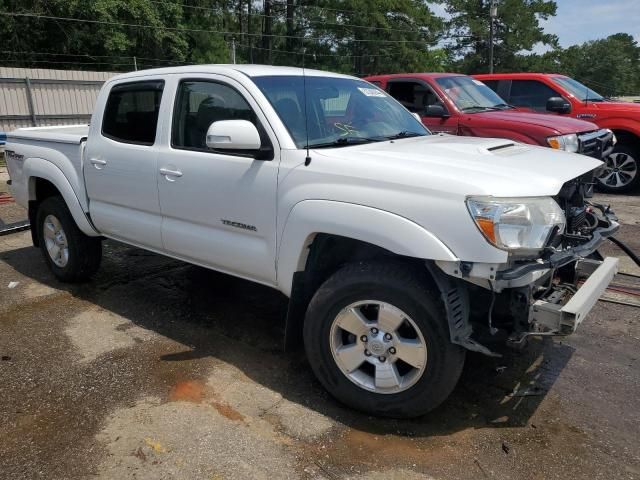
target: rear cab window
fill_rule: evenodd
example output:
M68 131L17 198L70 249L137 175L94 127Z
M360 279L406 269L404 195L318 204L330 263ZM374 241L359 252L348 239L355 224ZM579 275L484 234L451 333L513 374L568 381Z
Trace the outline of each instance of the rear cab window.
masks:
M111 88L106 104L102 124L102 135L115 141L150 146L155 142L160 106L164 85L164 81L153 80L155 81L135 82L119 84Z

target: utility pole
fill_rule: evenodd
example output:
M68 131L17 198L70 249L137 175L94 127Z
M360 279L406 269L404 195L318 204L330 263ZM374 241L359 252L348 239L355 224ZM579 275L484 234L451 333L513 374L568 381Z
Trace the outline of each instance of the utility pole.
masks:
M236 64L236 52L235 37L233 37L231 43L231 58L232 64Z
M263 55L263 59L264 63L270 65L272 62L272 53L271 49L272 45L272 25L273 25L271 12L272 2L271 0L264 0L263 8L264 12L263 32L262 43Z
M494 21L497 16L497 7L496 0L490 0L490 40L489 63L489 73L493 74L494 72Z
M137 60L135 56L133 58L134 68L135 72L136 71L138 70L137 65Z

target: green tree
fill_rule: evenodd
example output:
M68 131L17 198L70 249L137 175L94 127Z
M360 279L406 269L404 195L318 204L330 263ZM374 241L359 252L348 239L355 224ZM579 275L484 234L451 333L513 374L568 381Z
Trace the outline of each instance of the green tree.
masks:
M557 37L544 32L540 22L556 14L557 6L554 0L496 0L498 16L494 21L495 31L494 65L496 71L505 71L512 70L520 63L520 51L530 51L537 44L557 46ZM450 41L448 49L452 59L454 67L467 73L478 73L487 72L489 67L490 0L434 0L444 5L447 12L451 17L447 24Z
M600 93L607 96L631 95L640 93L640 47L631 35L624 33L619 33L610 36L605 39L587 42L579 46L572 46L565 50L561 57L560 67L563 72L581 81Z

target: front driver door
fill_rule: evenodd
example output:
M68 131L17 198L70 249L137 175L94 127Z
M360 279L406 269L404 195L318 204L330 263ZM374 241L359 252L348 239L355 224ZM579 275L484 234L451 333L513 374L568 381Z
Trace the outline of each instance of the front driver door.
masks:
M456 135L458 129L457 118L450 115L445 104L426 82L406 79L396 79L388 81L387 85L388 93L398 100L410 111L419 115L424 125L433 133L445 133ZM445 116L426 116L426 108L430 105L440 105L444 110Z
M166 252L192 262L264 283L275 285L276 217L277 173L280 154L274 135L265 130L266 120L250 95L240 84L226 77L208 75L203 78L176 78L172 125L167 124L163 136L171 143L160 152L158 164L158 187L163 218L162 225L162 237ZM247 152L217 151L207 148L205 141L207 129L214 121L247 119L258 126L265 150L273 149L268 159L256 159Z

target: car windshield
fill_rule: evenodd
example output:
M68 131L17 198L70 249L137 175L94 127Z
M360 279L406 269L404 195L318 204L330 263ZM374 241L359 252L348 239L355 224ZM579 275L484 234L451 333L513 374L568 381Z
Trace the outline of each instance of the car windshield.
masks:
M263 76L252 79L268 99L290 133L298 148L304 148L308 145L311 149L337 146L345 146L386 140L429 135L429 131L405 108L385 92L365 81L347 78L308 76Z
M581 101L587 101L600 102L604 101L604 97L576 80L568 77L553 77L553 81L564 88Z
M490 110L499 110L513 108L492 90L483 83L470 77L464 76L451 76L447 77L436 78L436 82L440 86L447 96L461 111L469 113Z

